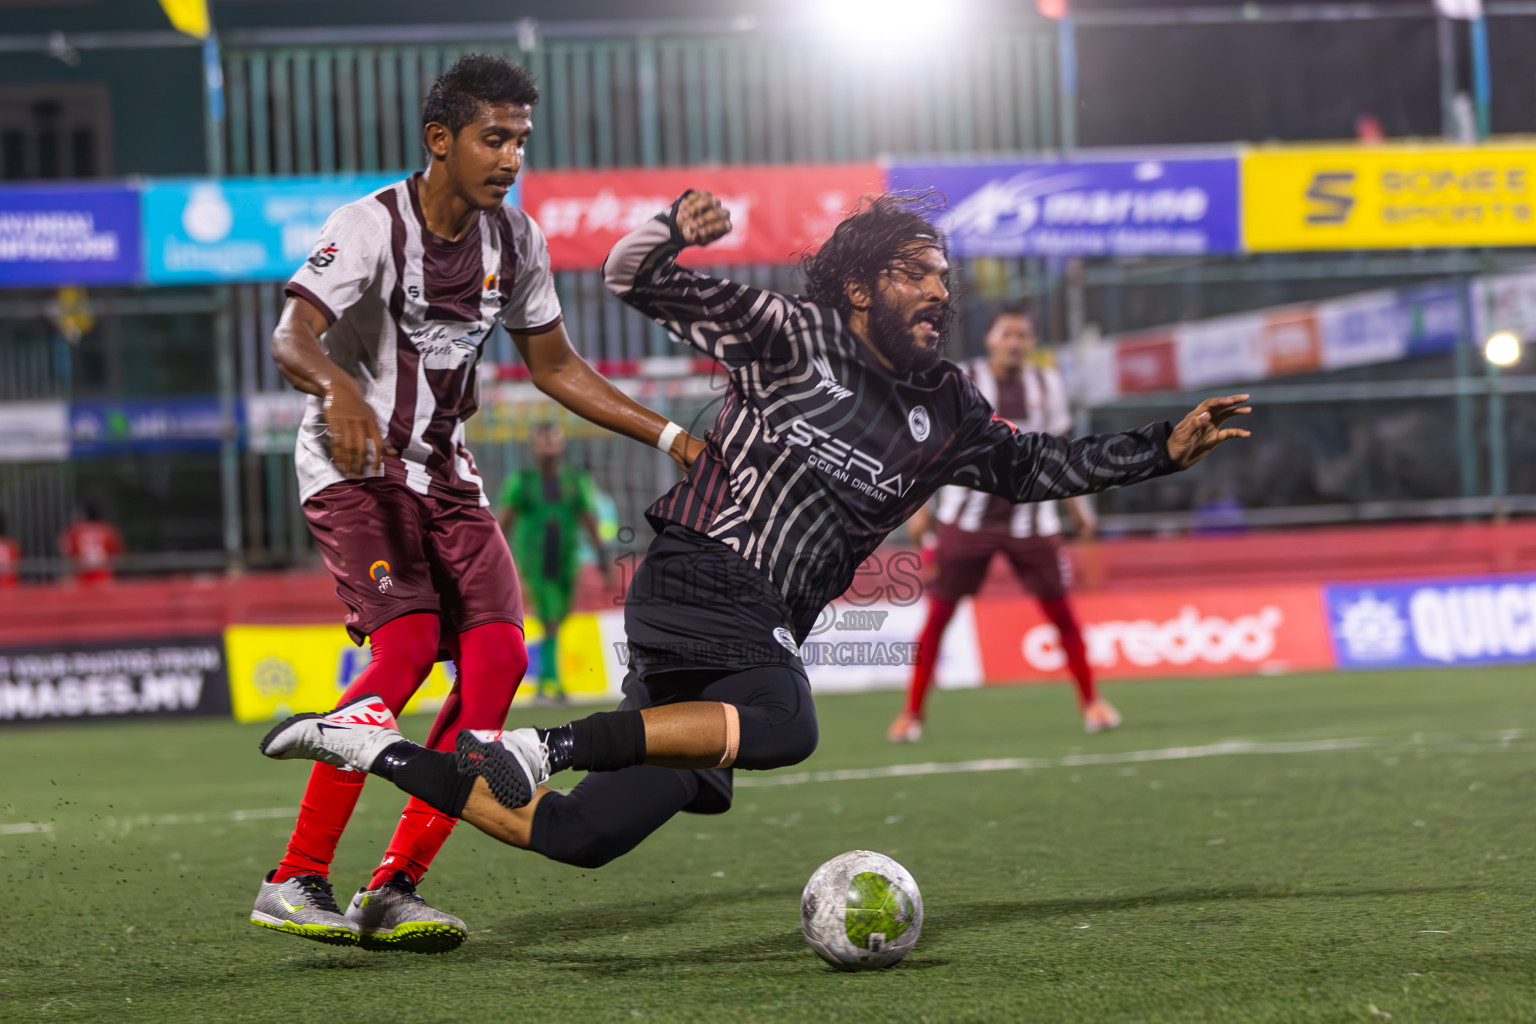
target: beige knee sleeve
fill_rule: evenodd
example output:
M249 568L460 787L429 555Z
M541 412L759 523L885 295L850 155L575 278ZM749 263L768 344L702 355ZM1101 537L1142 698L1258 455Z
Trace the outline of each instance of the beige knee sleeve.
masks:
M722 703L725 717L725 750L721 760L715 767L720 768L729 768L737 758L740 739L740 726L738 709L732 704Z

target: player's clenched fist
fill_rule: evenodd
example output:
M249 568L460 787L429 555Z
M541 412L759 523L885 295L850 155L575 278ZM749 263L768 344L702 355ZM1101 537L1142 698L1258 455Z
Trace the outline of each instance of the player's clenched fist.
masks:
M685 242L696 245L707 245L729 233L732 227L729 212L711 192L695 190L686 194L680 204L677 216L677 224Z

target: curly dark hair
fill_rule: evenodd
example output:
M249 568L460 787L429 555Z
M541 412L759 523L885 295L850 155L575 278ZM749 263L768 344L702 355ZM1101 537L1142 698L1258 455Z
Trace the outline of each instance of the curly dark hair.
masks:
M947 243L942 233L927 217L940 209L944 198L936 192L889 192L862 198L852 212L837 227L830 238L817 251L804 253L800 260L800 270L807 283L806 294L812 301L838 309L845 317L851 310L845 287L849 282L860 283L874 291L878 275L925 248L937 246L948 255Z
M539 101L539 92L532 76L526 69L496 55L470 54L461 58L448 70L436 79L423 104L422 113L423 126L434 123L443 125L455 136L478 116L482 105L493 104L532 106Z

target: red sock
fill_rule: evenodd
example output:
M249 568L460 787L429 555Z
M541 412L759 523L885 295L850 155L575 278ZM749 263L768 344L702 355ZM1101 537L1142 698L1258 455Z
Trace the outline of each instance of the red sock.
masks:
M327 875L336 847L361 794L365 774L318 764L313 768L301 805L300 812L284 856L274 875L274 882L305 874ZM435 614L414 614L395 619L376 630L370 638L372 656L369 665L345 691L339 704L366 693L378 693L397 715L430 672L437 654L439 620Z
M500 729L504 724L508 709L529 663L521 628L509 623L490 623L459 633L458 681L430 730L427 745L432 749L453 750L459 729ZM377 888L400 871L417 885L458 821L444 815L414 797L408 801L386 853L369 882L369 888Z
M310 874L327 875L339 840L362 792L367 774L318 763L313 766L301 804L299 818L273 880L280 882L296 876Z
M1098 699L1093 674L1088 662L1085 645L1080 627L1068 601L1064 598L1041 599L1042 610L1057 628L1060 635L1062 647L1078 692L1080 707L1085 707Z
M928 617L918 641L918 656L910 684L906 709L909 714L918 718L922 717L927 693L933 680L943 635L957 608L957 603L936 597L930 597Z

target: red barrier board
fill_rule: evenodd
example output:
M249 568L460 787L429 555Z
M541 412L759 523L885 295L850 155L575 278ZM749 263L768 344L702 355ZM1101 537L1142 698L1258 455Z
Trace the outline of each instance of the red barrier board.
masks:
M664 209L689 188L713 191L732 214L733 232L707 248L690 250L683 263L784 263L823 240L863 194L880 192L884 178L879 165L858 164L603 170L597 171L541 171L529 174L524 184L522 206L544 230L555 270L595 269L602 265L613 245L626 233Z
M1320 586L1310 584L1243 588L1196 587L1171 590L1086 594L1072 599L1085 635L1090 665L1104 678L1248 674L1262 672L1326 670L1334 665ZM1035 682L1062 677L1066 666L1057 628L1046 621L1034 600L1021 597L978 599L974 612L986 684Z

